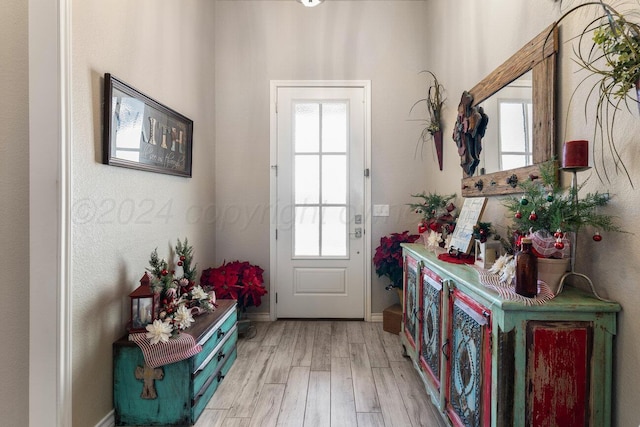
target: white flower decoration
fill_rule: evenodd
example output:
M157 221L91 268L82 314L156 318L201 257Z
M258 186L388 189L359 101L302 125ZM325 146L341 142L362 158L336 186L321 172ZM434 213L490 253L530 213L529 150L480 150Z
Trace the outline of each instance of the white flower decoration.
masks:
M200 285L198 285L193 288L192 293L193 298L196 299L200 300L205 299L209 299L209 294L206 293Z
M429 248L434 248L439 246L439 244L442 240L442 233L439 233L432 230L429 234L428 238L427 239L427 243Z
M512 255L504 254L497 259L489 270L490 273L495 274L500 274L502 270L505 266L507 264L511 261L513 257Z
M451 247L451 242L453 238L453 235L450 233L449 233L446 238L445 241L445 248L447 248L447 249Z
M515 260L511 260L507 263L506 263L502 270L500 274L500 280L505 283L507 284L511 284L515 276L516 265L515 264Z
M156 344L161 341L164 342L168 342L173 328L171 324L164 322L160 320L156 319L153 323L146 326L147 331L146 338L150 340L151 344Z
M174 318L174 322L175 321L179 329L183 330L188 328L194 321L190 310L184 305L180 305L176 311Z

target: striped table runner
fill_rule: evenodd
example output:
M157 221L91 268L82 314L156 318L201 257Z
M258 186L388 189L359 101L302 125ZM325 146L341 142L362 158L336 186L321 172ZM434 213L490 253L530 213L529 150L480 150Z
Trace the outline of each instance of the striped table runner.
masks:
M142 351L146 364L153 368L180 361L196 355L202 350L202 346L196 343L193 336L185 333L180 333L177 337L169 339L169 342L161 342L152 345L144 332L142 333L129 334L129 340L134 342L139 346Z

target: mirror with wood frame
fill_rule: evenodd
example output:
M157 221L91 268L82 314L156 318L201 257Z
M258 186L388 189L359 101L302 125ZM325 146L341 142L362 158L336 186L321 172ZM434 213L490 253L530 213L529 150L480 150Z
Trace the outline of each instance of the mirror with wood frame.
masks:
M473 99L472 106L478 108L491 96L529 72L532 86L532 107L530 135L532 143L529 154L532 160L532 165L489 173L481 174L482 165L470 175L465 172L464 161L460 161L463 167L462 192L463 197L499 195L522 192L517 183L530 179L536 179L539 175L539 164L552 159L555 155L555 138L556 58L558 50L558 28L552 24L471 89L468 93ZM495 117L488 117L488 126L497 126L499 120ZM483 140L482 144L499 144L494 140Z

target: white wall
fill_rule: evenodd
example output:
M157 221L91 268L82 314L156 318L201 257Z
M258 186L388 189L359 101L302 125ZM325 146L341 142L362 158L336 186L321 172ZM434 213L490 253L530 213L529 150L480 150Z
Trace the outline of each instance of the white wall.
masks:
M426 90L425 78L417 73L426 68L426 5L420 1L328 1L313 9L305 8L295 1L220 1L216 3L215 48L216 155L217 261L241 259L255 263L265 268L265 278L269 273L269 80L372 80L372 204L391 204L391 217L374 219L369 235L374 250L383 234L408 229L416 231L418 218L408 214L409 195L427 189L426 170L437 167L430 146L424 150L424 159L413 157L421 125L408 120L410 107ZM387 306L398 301L396 295L384 291L385 281L377 278L374 271L372 281L372 313L380 313ZM264 297L259 312L269 311L268 297Z
M0 299L0 311L3 315L3 337L5 344L0 352L0 411L3 425L25 425L28 419L28 360L29 326L28 322L29 270L29 200L28 97L28 37L27 2L19 0L9 0L3 3L3 12L0 16L0 92L0 123L4 124L0 138L0 234L2 241L0 248L0 270L2 274L2 290L5 297Z
M213 222L204 218L203 212L213 204L214 179L213 36L214 6L210 0L189 0L177 2L167 0L117 1L79 0L72 3L72 25L73 175L72 226L73 246L72 261L73 313L73 425L93 426L112 409L112 342L124 334L130 292L137 287L148 263L150 252L157 247L160 257L167 257L177 238L188 238L194 247L194 257L200 269L210 266L215 256ZM193 150L193 178L186 178L101 165L101 127L103 74L109 72L194 121Z
M449 100L445 114L445 135L450 134L455 118L455 111L462 91L470 88L559 16L558 4L551 1L462 0L455 2L444 0L430 0L424 24L429 30L428 59L429 66L434 70L447 90ZM596 244L591 238L592 231L585 230L580 236L576 266L577 271L587 274L593 281L600 294L620 302L624 308L618 316L618 334L616 339L613 407L614 419L612 425L633 426L640 424L640 407L637 402L640 391L640 371L636 368L640 355L640 342L637 338L640 324L640 294L636 288L640 274L640 253L637 249L637 235L605 233L603 241ZM590 13L581 13L562 25L559 64L559 80L560 98L558 104L558 150L565 139L592 139L594 115L590 109L585 123L584 106L587 87L580 89L571 106L568 99L584 75L575 73L571 58L571 45L565 42L591 17ZM605 212L619 217L619 224L626 230L637 233L640 226L640 192L632 189L624 176L612 175L610 183L601 183L593 173L584 172L579 175L580 182L593 174L582 191L609 191L615 196ZM638 136L640 132L640 123L635 105L631 114L623 110L619 115L616 130L622 154L636 186L640 185ZM459 191L459 181L453 178L461 175L454 143L449 139L446 143L445 164L446 175L430 174L428 179L439 191L448 192ZM499 198L493 198L485 212L484 220L506 225L509 221L500 207Z

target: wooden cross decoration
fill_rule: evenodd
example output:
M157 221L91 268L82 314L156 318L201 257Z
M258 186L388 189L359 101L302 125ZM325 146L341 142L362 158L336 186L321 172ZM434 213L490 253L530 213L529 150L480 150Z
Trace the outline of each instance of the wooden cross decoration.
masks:
M157 393L154 384L154 380L162 380L164 376L163 368L153 368L149 366L145 362L144 367L138 365L135 370L135 378L139 380L143 380L143 389L141 394L141 398L146 399L152 400L157 398Z

